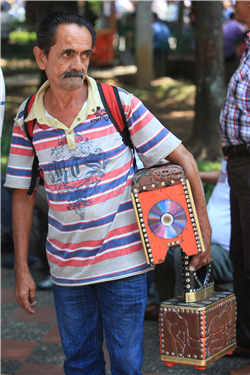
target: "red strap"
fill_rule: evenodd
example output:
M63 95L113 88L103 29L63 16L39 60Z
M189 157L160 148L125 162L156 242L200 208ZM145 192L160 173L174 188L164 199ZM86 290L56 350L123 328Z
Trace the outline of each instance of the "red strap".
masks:
M26 118L30 112L31 109L35 100L37 94L34 94L31 98L28 104L27 112L27 116L26 114L24 114ZM31 138L33 138L33 129L34 121L32 120L28 121L27 120L27 124L29 135L30 133Z
M112 86L107 84L101 83L101 84L106 101L108 104L108 106L114 118L115 122L119 128L121 132L122 134L125 127L123 121L120 110L119 109L116 97L115 96L114 91Z

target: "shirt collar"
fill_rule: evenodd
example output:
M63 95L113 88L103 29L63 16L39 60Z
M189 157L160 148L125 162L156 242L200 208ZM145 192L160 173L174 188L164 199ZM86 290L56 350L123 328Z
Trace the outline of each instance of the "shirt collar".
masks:
M246 44L247 48L249 48L250 50L250 31L249 29L247 33Z
M63 124L51 117L47 117L44 105L44 101L43 101L45 93L49 86L50 86L49 81L46 81L41 87L37 93L35 100L31 109L26 119L25 118L25 122L36 119L40 123L46 124L46 125L58 128L68 128ZM96 82L92 77L86 76L86 78L88 85L88 91L87 106L81 109L76 118L72 124L70 128L71 129L78 125L80 123L84 121L90 114L94 114L98 109L104 107L101 100Z

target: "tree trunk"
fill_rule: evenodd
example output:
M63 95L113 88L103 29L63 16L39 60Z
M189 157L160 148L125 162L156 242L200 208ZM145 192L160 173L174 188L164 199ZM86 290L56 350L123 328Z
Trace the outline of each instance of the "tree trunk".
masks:
M153 59L152 50L153 52L152 43L152 27L151 29L152 22L151 1L137 1L136 20L136 61L138 70L136 78L137 88L148 88L152 79L153 75Z
M78 9L77 1L26 1L25 7L26 9L26 24L32 24L32 25L40 23L43 18L48 14L56 10L64 9L67 10L77 13Z
M225 94L224 69L222 23L221 19L222 9L222 2L216 1L193 1L194 6L196 25L196 101L195 110L196 112L192 139L189 145L191 151L196 158L215 160L221 153L221 141L219 131L219 117Z
M181 49L182 39L183 21L183 15L184 5L184 1L179 1L178 19L177 26L177 51L180 51Z

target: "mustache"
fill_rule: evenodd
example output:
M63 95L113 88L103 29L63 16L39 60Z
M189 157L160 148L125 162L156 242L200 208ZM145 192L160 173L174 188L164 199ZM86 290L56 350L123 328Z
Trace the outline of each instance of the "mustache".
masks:
M74 71L70 72L66 72L62 74L62 77L65 79L71 77L79 77L83 79L84 79L85 76L83 72L82 71L76 72L78 71Z

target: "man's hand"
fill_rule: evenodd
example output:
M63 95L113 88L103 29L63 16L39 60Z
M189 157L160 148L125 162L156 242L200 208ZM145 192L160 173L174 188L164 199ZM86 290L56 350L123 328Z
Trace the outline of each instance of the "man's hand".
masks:
M33 212L36 195L34 191L31 196L27 195L27 189L14 189L12 196L12 218L13 236L15 252L15 264L14 268L16 273L16 280L15 295L20 306L26 310L30 314L34 314L35 312L33 308L36 304L35 297L36 286L28 268L28 255L30 234L33 218Z
M189 266L189 270L192 271L196 270L206 265L210 262L211 250L210 245L211 239L211 235L210 231L206 231L207 227L206 223L204 226L204 222L201 218L200 225L205 251L199 254L194 255L191 260Z
M199 254L194 255L191 260L189 266L189 270L192 271L196 270L208 264L210 260L211 251L210 246L206 251Z
M28 269L27 271L23 272L16 272L16 277L15 296L20 306L24 309L30 314L34 314L35 313L34 306L38 303L35 301L36 291L36 286L34 281Z

